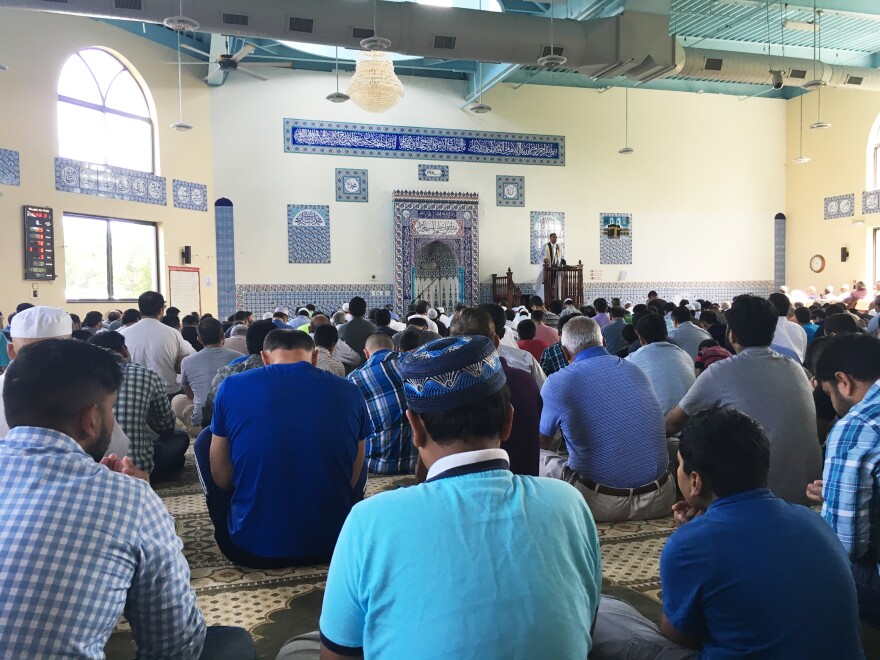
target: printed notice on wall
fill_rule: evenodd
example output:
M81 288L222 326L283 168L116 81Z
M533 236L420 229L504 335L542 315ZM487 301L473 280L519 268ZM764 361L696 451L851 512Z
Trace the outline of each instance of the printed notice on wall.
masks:
M198 268L169 266L169 305L180 309L181 317L194 312L201 314L200 291L200 273Z

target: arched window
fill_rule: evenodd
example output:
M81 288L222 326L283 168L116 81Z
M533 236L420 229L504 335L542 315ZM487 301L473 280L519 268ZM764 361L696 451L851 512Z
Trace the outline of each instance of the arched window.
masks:
M58 121L59 155L78 160L121 167L148 172L154 172L153 123L144 89L122 62L107 51L97 48L88 48L71 56L63 67L58 86Z
M876 190L880 189L880 115L878 115L871 130L868 143L867 164L867 190Z

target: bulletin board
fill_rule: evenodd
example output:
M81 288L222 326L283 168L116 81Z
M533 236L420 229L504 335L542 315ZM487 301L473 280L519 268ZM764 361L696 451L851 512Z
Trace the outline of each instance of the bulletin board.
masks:
M169 301L168 306L176 307L181 310L181 315L187 315L194 311L201 313L200 284L200 272L198 268L169 266Z

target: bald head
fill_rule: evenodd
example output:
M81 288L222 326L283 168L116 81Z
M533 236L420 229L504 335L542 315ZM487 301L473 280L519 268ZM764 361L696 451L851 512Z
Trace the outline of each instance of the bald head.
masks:
M368 336L365 343L365 354L369 356L383 350L393 350L394 346L393 339L388 333L377 332Z

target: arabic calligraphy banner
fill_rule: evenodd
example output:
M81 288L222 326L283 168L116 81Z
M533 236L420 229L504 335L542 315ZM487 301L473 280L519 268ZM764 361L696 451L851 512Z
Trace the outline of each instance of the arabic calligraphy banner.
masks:
M56 190L66 192L99 196L158 205L166 205L166 179L149 173L112 166L78 161L70 159L57 157L55 161L55 180Z
M432 128L375 125L292 119L284 119L285 152L290 153L440 160L561 166L565 166L565 137L558 136Z

